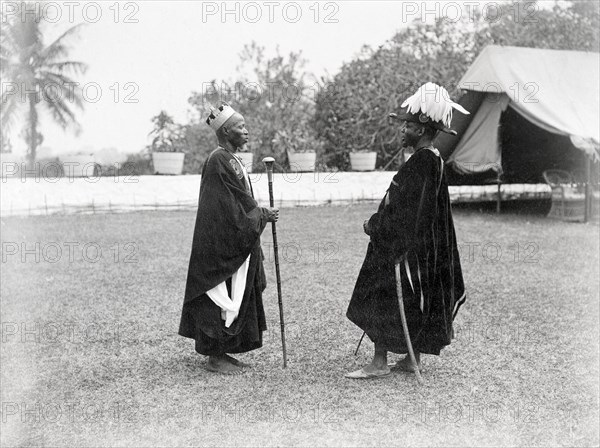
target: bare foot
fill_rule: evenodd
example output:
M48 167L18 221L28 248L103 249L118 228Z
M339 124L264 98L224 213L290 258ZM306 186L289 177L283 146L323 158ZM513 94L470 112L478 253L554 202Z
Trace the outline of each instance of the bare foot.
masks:
M238 375L242 373L241 367L235 365L229 362L226 357L222 356L210 356L206 368L208 371L222 374L227 375Z
M386 365L382 366L377 366L371 363L366 366L356 371L347 373L345 376L346 378L357 379L367 379L383 377L388 376L391 372L390 368Z
M404 358L396 362L391 368L391 370L395 371L414 372L414 367L412 362L410 358L407 354ZM421 369L420 360L418 356L417 358L417 366L420 370Z
M372 363L371 363L362 368L362 369L365 373L372 374L382 374L389 373L390 371L389 367L387 365L379 366L376 365Z
M229 355L225 354L224 356L227 360L227 361L235 366L242 368L246 368L251 367L250 364L245 363L236 359Z
M375 351L373 359L368 365L354 372L347 373L344 377L354 379L366 379L384 377L390 375L391 371L387 363L387 350L383 349L375 343Z

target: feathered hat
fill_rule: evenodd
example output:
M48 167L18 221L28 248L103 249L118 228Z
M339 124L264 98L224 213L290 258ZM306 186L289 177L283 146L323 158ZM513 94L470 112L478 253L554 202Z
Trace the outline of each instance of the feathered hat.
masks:
M216 109L211 107L211 112L205 122L216 132L227 120L233 116L236 112L229 104L224 103Z
M452 118L452 111L455 109L464 114L470 114L462 106L452 101L446 89L432 82L428 82L420 87L417 92L404 101L401 106L403 109L400 114L390 114L390 118L422 124L453 135L457 135L456 131L450 129Z

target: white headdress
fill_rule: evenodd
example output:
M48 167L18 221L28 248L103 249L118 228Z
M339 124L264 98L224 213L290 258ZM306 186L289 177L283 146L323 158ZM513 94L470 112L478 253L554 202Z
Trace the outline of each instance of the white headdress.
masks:
M429 123L434 127L445 132L456 134L449 129L452 119L452 111L455 109L464 114L470 114L461 105L451 100L449 94L445 88L431 82L429 82L418 88L417 92L408 98L402 103L401 107L406 108L406 112L398 118L413 121L417 121L423 124Z

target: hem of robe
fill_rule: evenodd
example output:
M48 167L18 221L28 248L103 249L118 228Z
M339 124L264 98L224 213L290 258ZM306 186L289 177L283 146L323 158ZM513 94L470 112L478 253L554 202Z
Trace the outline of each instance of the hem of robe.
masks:
M350 321L363 330L372 342L388 352L399 354L408 354L408 350L405 341L403 336L401 341L396 338L380 338L376 331L373 330L373 327L367 326L355 319L349 314L345 315ZM423 354L426 354L439 356L442 349L450 345L450 342L446 344L432 344L418 340L421 338L414 338L411 334L411 342L413 346L413 350Z
M258 336L258 340L252 341L243 341L240 343L236 338L225 341L220 341L209 337L201 331L196 335L195 342L195 351L201 355L210 356L215 356L227 353L235 354L248 352L262 347L263 343L262 332L265 330L261 330Z
M417 352L421 354L426 354L431 355L440 356L441 350L448 345L446 345L439 347L433 347L413 346L413 351ZM408 354L408 350L406 346L403 345L401 346L396 345L388 346L385 343L381 344L378 343L379 346L386 351L398 354Z
M214 356L226 353L244 353L263 347L263 332L267 330L266 322L261 302L256 312L263 315L257 317L255 328L243 328L239 333L232 335L227 335L224 331L219 339L209 336L202 328L202 323L199 318L200 314L199 308L206 307L215 307L220 314L220 309L205 293L203 295L184 305L184 311L178 333L181 336L195 340L195 351L200 354L208 356ZM253 322L247 321L244 326L253 325ZM224 326L222 330L228 330ZM220 322L224 325L224 320Z

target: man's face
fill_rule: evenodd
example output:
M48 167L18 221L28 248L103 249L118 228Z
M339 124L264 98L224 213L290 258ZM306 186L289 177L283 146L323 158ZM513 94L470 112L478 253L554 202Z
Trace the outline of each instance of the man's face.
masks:
M227 132L227 139L234 147L239 148L243 147L247 144L249 139L248 134L243 116L237 113L228 120L226 124Z
M404 121L401 126L402 140L402 147L415 147L419 140L422 134L419 134L421 127L419 124L407 121Z

